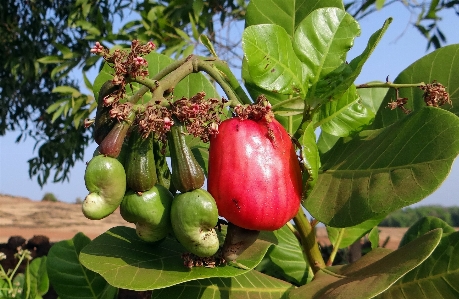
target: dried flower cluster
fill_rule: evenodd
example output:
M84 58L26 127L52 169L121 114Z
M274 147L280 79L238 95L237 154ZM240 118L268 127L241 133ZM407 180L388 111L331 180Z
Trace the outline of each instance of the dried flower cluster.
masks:
M268 124L274 120L274 114L271 108L271 105L267 99L264 95L259 95L255 103L250 105L237 105L234 109L235 114L242 120L250 119L256 121L263 121ZM269 139L275 144L275 139L274 134L271 128L267 126Z
M137 114L136 122L138 126L140 132L144 138L148 137L151 133L155 134L156 138L164 143L166 142L167 138L167 132L169 132L171 127L174 123L172 120L172 116L170 111L165 107L158 105L148 105L143 113Z
M397 98L395 101L392 101L387 104L387 107L393 110L397 108L399 108L406 114L408 114L412 111L408 109L404 106L407 104L408 100L408 98L402 98L398 96L398 90L396 90Z
M144 77L148 76L148 62L142 57L154 50L157 47L151 41L143 45L137 40L133 40L129 51L120 49L116 50L112 53L98 42L95 45L91 50L92 53L100 55L104 58L104 60L112 66L115 71L114 77L112 81L116 85L120 85L119 89L104 101L105 106L116 105L121 99L125 98L127 79L140 76Z
M221 256L221 251L219 250L216 254L210 257L200 257L191 253L183 253L182 256L181 256L184 262L184 266L190 269L194 267L201 267L214 268L217 266L221 265L225 265L226 263L225 259Z
M449 97L449 95L445 88L442 84L435 81L434 80L431 84L427 84L423 86L420 86L420 89L424 91L423 97L426 104L428 106L438 107L444 105L444 104L448 104L452 105L452 103Z
M172 103L171 104L171 112L174 117L185 125L188 132L189 133L196 137L200 137L203 142L208 142L210 136L218 134L218 127L221 122L220 115L222 112L223 106L226 101L224 98L220 100L215 98L205 99L205 92L200 92L189 99L183 98Z
M274 119L274 114L271 109L271 105L267 99L264 95L260 95L257 99L255 103L250 105L237 105L234 109L235 114L242 120L249 119L257 121L264 120L268 123Z

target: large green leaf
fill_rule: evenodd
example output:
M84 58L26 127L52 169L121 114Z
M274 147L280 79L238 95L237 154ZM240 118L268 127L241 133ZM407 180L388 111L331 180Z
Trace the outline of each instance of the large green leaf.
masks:
M405 118L384 129L360 132L354 139L341 138L332 149L322 156L322 172L319 176L316 186L304 203L308 211L321 222L336 227L354 226L368 219L374 218L419 201L434 191L441 184L448 174L452 164L459 151L459 118L453 114L441 109L426 107L410 114Z
M373 229L376 226L384 219L384 216L379 216L379 217L365 221L357 225L350 227L342 228L338 228L327 226L327 231L330 241L334 246L338 246L338 248L345 248L351 245ZM339 245L337 243L339 239Z
M336 143L340 138L340 137L329 134L325 132L321 131L317 142L317 146L320 154L322 155L329 151Z
M52 246L48 254L47 263L47 269L50 282L54 289L62 299L73 298L109 299L114 298L117 292L117 289L108 284L100 275L83 267L79 262L78 257L83 247L90 243L90 239L82 233L78 233L72 239L58 242Z
M244 59L242 65L242 77L244 81L244 85L252 98L255 99L262 94L266 97L271 104L277 120L278 120L287 130L291 122L292 128L292 132L296 131L301 123L303 115L304 106L304 102L301 97L297 96L295 98L291 95L286 95L263 89L255 84L250 75L248 65L246 59Z
M350 86L354 84L354 82L359 75L363 66L381 39L392 20L388 19L383 25L383 27L375 32L370 38L366 47L362 54L353 59L349 64L345 63L329 73L318 81L315 77L315 86L309 89L308 101L312 103L318 103L327 101L332 98L339 99Z
M419 299L442 298L459 298L459 292L458 282L459 272L459 232L450 233L444 234L439 244L431 255L419 266L408 273L393 285L385 292L377 297L381 299L392 298Z
M426 234L396 251L392 251L388 249L376 248L355 262L349 265L328 267L317 272L313 281L308 284L290 292L290 299L338 299L357 298L362 299L371 298L383 292L409 271L415 268L430 256L440 241L442 233L439 228Z
M47 258L48 257L44 256L39 258L35 258L28 266L25 273L23 294L22 298L29 299L36 299L40 298L48 292L49 286L49 280L47 272L46 263Z
M190 270L184 266L182 256L187 250L175 239L167 238L159 244L154 245L141 241L137 236L134 229L120 226L113 228L96 238L87 246L83 249L80 255L80 261L86 267L102 275L111 285L121 288L136 290L148 290L162 288L193 280L214 277L230 277L239 275L250 271L230 266L220 266L215 268L195 267ZM261 234L259 239L238 258L238 262L250 269L254 268L261 260L275 239L273 234Z
M290 37L284 29L278 25L268 24L249 26L245 29L242 38L242 44L250 76L255 84L264 89L274 92L285 94L299 93L305 95L306 91L303 88L303 76L302 65L294 53Z
M309 272L309 266L305 258L301 247L298 240L289 228L285 225L281 229L274 231L274 233L278 240L278 244L271 247L268 251L261 263L257 266L256 270L268 275L278 278L291 283L297 286L303 285L309 282L312 278L312 273Z
M307 78L312 86L309 94L313 96L315 95L316 84L327 75L340 67L346 60L346 55L352 46L355 38L360 35L360 26L356 20L342 9L330 7L315 10L308 15L300 24L294 34L294 40L293 47L297 56L306 67Z
M375 116L377 113L386 94L389 89L387 88L358 88L357 91L362 103L369 109L370 109ZM372 82L368 82L371 83L381 83L383 82L374 81Z
M249 299L256 298L285 298L288 291L294 287L290 284L285 282L263 274L257 271L253 270L235 277L225 278L212 278L190 281L170 287L153 291L151 299L162 298L186 299L190 298L211 299L221 298L234 299L245 298Z
M436 228L442 228L444 234L451 233L455 232L455 229L449 225L444 221L438 218L430 216L425 216L420 219L413 224L405 233L398 247L400 247L408 243L429 231Z
M399 74L393 83L419 83L421 82L430 83L435 80L447 87L449 94L454 106L446 105L442 107L459 116L459 76L456 75L459 68L459 44L452 45L443 47L423 57L412 64ZM405 107L413 111L420 109L425 106L422 96L423 91L418 88L401 88L398 95L403 98L408 98L408 102ZM375 118L373 128L381 128L387 126L406 116L399 108L392 112L390 109L380 109ZM387 105L390 101L395 100L395 91L391 89L387 94L383 102L383 106Z
M324 7L335 7L344 9L343 2L340 0L293 0L289 1L281 0L252 0L247 7L246 19L246 27L261 24L275 24L283 27L290 36L292 37L299 23L309 14L316 9Z
M344 94L340 99L329 101L320 107L319 111L315 115L315 126L320 126L322 131L335 136L346 137L360 131L372 121L374 117L374 113L362 103L357 93L354 85L352 85Z

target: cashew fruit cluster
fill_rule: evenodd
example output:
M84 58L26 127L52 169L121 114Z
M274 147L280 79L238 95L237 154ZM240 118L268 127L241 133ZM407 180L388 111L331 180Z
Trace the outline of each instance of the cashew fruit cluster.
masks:
M139 131L129 120L117 121L111 118L102 101L117 89L107 81L101 88L95 122L94 137L99 146L86 168L85 181L89 193L83 203L83 212L86 217L96 220L106 217L112 213L119 207L121 216L128 222L135 224L138 237L147 242L159 242L171 233L190 252L201 257L211 256L219 250L219 243L215 227L218 221L218 211L214 198L202 188L205 178L203 170L196 160L185 139L186 133L183 125L177 120L167 137L171 161L171 173L161 143L154 139L152 133L145 137ZM174 196L177 189L180 193Z
M187 143L187 132L184 123L174 117L166 138L155 140L153 133L148 134L142 133L132 120L136 117L134 111L121 121L114 119L104 102L117 87L107 82L101 88L95 122L94 139L100 146L87 166L85 176L86 187L90 192L83 203L83 214L90 219L101 219L111 214L119 207L121 216L128 222L135 224L138 237L147 242L159 242L171 234L188 251L200 257L208 257L216 254L220 248L216 227L219 215L229 221L226 238L219 254L228 261L233 261L257 239L260 230L277 230L296 215L299 209L302 191L301 171L293 143L284 128L272 116L253 119L249 117L233 117L222 122L218 128L218 133L209 137L210 142L208 168L208 191L201 189L205 181L205 174ZM165 145L166 140L170 159L171 168L167 165ZM269 110L270 106L257 105L254 109Z

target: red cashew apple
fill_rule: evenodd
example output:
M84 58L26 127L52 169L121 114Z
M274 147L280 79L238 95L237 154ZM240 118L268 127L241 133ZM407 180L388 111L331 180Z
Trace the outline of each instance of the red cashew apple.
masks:
M275 230L280 228L296 215L300 206L302 187L301 170L294 146L289 135L279 122L274 119L268 123L264 119L257 121L248 119L242 120L236 117L223 121L219 127L219 133L210 139L208 174L208 190L215 199L220 215L240 227L252 230Z

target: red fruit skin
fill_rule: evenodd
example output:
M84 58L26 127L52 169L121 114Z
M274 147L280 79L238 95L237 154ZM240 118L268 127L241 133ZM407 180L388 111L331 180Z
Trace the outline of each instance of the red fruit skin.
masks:
M220 215L236 225L247 229L272 231L280 228L296 215L300 206L302 187L301 171L295 149L290 137L280 123L275 120L268 124L262 121L244 120L233 118L223 121L219 127L219 133L210 139L208 174L208 190L215 199ZM269 138L267 125L272 130L274 141Z

